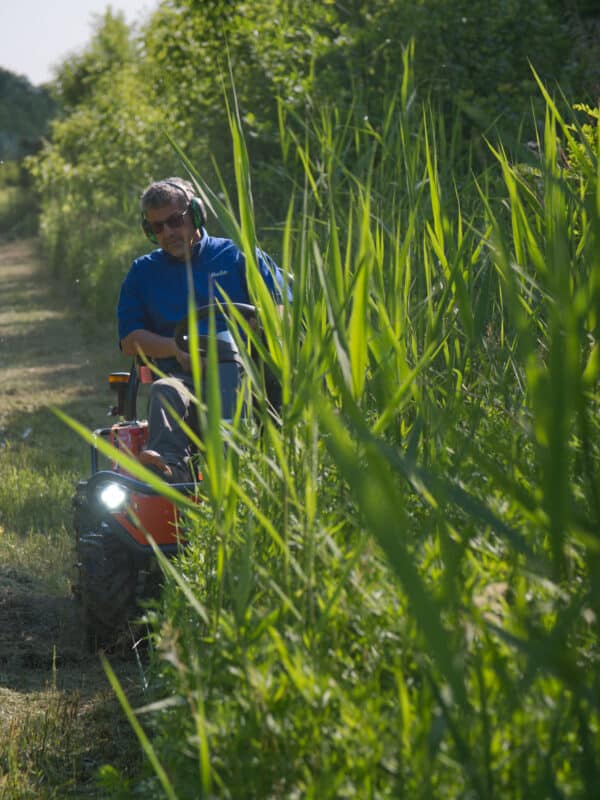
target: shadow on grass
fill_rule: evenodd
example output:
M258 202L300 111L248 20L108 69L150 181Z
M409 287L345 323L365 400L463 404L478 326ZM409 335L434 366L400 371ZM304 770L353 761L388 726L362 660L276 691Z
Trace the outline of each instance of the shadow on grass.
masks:
M0 685L18 691L29 691L33 688L41 689L54 677L54 683L58 681L58 669L68 664L79 663L90 658L85 651L82 625L75 602L69 596L53 596L40 591L33 577L15 568L0 567L0 675ZM23 670L32 670L34 674L30 676L25 688L23 684Z

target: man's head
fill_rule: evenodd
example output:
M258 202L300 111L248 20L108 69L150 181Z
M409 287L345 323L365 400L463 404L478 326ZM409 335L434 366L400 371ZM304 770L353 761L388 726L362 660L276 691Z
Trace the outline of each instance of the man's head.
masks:
M185 260L191 247L201 239L205 218L204 206L201 200L195 196L194 189L190 182L177 177L174 177L151 183L142 194L140 201L143 228L149 239L180 260Z

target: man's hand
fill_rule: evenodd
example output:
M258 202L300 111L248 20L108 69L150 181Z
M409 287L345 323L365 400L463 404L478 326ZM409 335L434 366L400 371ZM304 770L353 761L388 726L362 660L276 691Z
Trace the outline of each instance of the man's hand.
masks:
M185 372L191 372L191 358L189 354L177 348L175 356L178 362L182 368ZM200 358L203 372L206 370L206 359L203 357Z
M182 368L184 372L191 372L191 361L189 353L183 351L176 347L175 352L175 357L177 361Z
M136 356L142 353L149 357L158 358L174 357L184 372L191 372L191 362L189 354L179 349L173 337L164 337L143 329L137 329L120 341L123 354ZM202 366L206 366L204 359Z

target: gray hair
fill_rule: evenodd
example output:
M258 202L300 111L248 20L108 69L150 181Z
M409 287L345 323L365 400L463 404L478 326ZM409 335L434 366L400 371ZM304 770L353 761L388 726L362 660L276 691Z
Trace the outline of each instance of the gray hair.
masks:
M184 200L186 207L194 196L195 192L193 185L188 181L179 177L170 177L152 183L145 189L140 198L140 208L143 215L149 208L157 208L172 204L182 205L181 201Z

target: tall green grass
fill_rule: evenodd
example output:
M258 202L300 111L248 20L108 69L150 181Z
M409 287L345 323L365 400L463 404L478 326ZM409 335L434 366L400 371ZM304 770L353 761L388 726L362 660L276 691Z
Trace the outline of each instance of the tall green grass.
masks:
M191 163L186 166L225 227L236 237L250 264L249 284L264 323L264 340L246 329L249 340L282 382L283 406L276 419L267 409L260 373L249 358L247 368L260 425L239 420L225 432L210 400L201 435L205 502L188 517L189 547L166 577L164 605L153 613L157 704L140 717L153 734L152 761L158 769L143 780L177 798L594 797L598 783L598 662L600 514L598 380L598 315L600 307L600 143L549 98L540 156L509 157L499 142L489 144L494 163L478 176L440 115L416 103L408 81L390 105L382 130L326 108L298 140L280 128L291 172L301 163L305 182L292 193L282 232L282 265L294 276L293 295L279 316L252 267L254 240L248 161L235 104L230 109L239 207L206 187Z

